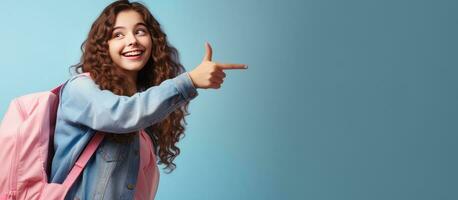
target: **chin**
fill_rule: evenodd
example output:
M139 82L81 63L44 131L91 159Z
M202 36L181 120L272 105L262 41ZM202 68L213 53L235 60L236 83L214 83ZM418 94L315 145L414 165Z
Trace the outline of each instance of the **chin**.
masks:
M124 66L122 67L121 68L127 71L139 71L145 66Z

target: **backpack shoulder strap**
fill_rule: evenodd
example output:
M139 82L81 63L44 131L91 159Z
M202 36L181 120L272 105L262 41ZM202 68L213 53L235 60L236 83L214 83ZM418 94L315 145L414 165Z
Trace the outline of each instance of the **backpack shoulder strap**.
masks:
M80 156L67 176L63 184L68 190L73 184L82 172L84 168L87 164L89 160L95 152L102 141L105 135L99 132L96 132L96 133L85 148ZM65 83L64 83L51 90L51 92L52 92L58 96L61 89ZM86 73L79 74L77 75L82 75L90 77L90 73L86 72Z
M104 137L104 134L97 132L94 136L90 141L83 151L81 155L78 159L68 175L63 184L66 188L70 188L72 185L76 180L81 173L91 157L95 152L102 141Z

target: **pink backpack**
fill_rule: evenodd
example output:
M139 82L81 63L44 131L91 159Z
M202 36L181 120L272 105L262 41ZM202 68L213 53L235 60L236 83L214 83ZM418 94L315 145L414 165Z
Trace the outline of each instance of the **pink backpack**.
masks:
M32 199L43 200L53 200L64 199L66 194L71 186L80 174L90 158L94 153L104 137L102 133L97 133L91 140L82 153L68 175L63 184L48 183L47 176L49 169L50 163L48 163L53 152L53 137L59 100L59 94L62 84L51 91L34 93L19 97L12 101L0 125L0 200ZM86 72L84 75L89 76Z

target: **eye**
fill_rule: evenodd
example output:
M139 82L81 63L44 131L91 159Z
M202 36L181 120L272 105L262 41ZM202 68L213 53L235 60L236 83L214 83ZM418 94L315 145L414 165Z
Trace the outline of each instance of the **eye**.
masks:
M137 34L142 35L146 35L147 33L148 32L144 29L138 29L137 32Z
M124 35L121 33L117 32L113 34L113 38L120 38Z

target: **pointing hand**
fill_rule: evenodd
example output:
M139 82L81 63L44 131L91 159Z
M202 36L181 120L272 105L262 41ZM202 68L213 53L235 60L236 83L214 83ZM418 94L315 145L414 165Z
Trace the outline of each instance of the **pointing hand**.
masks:
M201 88L206 89L210 88L219 89L226 75L222 70L237 69L247 69L246 64L227 64L212 62L212 49L209 43L206 43L205 46L206 48L205 55L201 64L196 67L196 68L189 72L189 74L193 83L196 88Z

